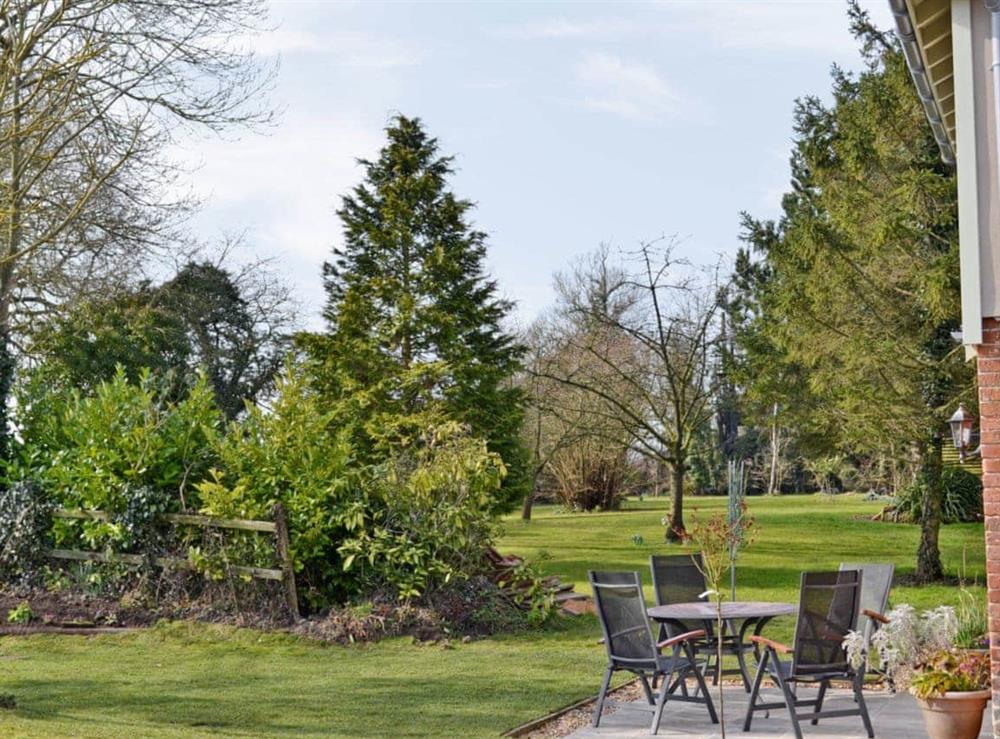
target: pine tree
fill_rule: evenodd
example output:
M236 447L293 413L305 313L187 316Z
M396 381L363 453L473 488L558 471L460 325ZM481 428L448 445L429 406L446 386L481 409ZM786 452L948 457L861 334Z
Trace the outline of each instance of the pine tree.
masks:
M522 399L512 380L524 350L502 326L513 305L498 296L497 285L485 272L486 234L473 228L468 220L474 204L455 196L448 188L454 158L440 155L437 140L428 136L420 120L399 115L386 127L388 141L375 161L360 160L366 179L344 198L338 214L344 225L344 244L324 266L326 335L306 340L312 356L320 361L323 388L359 416L358 448L375 460L393 446L415 442L427 428L444 420L460 420L502 457L509 470L501 507L506 507L523 493L528 478L527 457L520 440Z
M856 2L849 9L854 34L861 43L868 69L856 77L834 69L832 107L810 96L796 106L796 141L792 156L792 189L783 199L781 219L777 223L745 220L746 239L763 261L753 292L753 317L740 336L760 399L797 408L796 415L840 452L879 453L908 442L919 457L922 494L921 533L916 575L923 580L939 579L943 573L938 543L941 500L941 447L947 416L972 387L972 373L949 334L958 327L959 307L957 218L954 176L942 163L896 39L874 27Z

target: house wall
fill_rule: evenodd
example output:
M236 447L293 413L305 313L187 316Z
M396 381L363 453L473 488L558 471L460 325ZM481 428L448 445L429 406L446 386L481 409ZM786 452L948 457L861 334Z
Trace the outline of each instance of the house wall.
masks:
M983 342L978 349L977 363L980 409L980 425L983 475L983 499L984 503L989 624L993 683L993 698L992 704L994 737L1000 737L1000 322L995 318L986 318L983 322Z
M972 22L973 77L975 93L975 121L977 149L977 178L979 221L979 260L982 316L1000 317L1000 174L996 159L996 137L994 93L991 66L992 62L990 13L983 0L971 0ZM965 158L958 152L960 164Z

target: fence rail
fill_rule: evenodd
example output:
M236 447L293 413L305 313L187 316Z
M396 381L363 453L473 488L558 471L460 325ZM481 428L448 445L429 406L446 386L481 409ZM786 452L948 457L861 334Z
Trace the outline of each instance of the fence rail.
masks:
M258 579L283 582L285 600L294 618L300 619L293 564L290 552L286 514L283 507L279 504L274 507L274 521L235 519L189 514L163 514L163 520L177 526L192 526L202 528L219 528L273 534L275 538L275 551L281 567L277 569L236 565L228 567L234 573ZM54 549L47 552L50 558L68 561L85 561L105 563L120 563L138 567L148 560L139 554L62 549ZM53 512L54 518L111 522L111 516L106 511L57 508ZM153 557L153 565L167 569L193 569L192 564L186 559L174 556Z

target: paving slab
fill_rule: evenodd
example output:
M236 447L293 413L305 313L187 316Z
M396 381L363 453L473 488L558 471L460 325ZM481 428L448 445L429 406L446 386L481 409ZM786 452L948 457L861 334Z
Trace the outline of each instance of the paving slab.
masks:
M869 692L865 694L876 737L880 739L918 739L926 736L920 709L913 697L906 693ZM755 714L750 733L742 731L748 696L738 686L725 690L725 716L726 736L735 739L790 739L794 736L787 710L772 710L768 717L763 711ZM586 727L570 735L573 739L648 737L652 714L642 709L645 700L623 705L620 710L603 717L599 728ZM658 736L715 739L721 737L720 727L711 724L704 706L690 703L673 703L667 702ZM860 716L823 719L815 727L804 721L802 725L804 739L863 739L867 737ZM854 704L850 690L829 690L824 705L824 710L850 707ZM988 705L980 739L992 739L992 730ZM765 702L780 701L780 692L776 689L763 689L761 693ZM800 697L809 698L811 689L803 687L799 691ZM717 692L713 689L712 693L718 707Z

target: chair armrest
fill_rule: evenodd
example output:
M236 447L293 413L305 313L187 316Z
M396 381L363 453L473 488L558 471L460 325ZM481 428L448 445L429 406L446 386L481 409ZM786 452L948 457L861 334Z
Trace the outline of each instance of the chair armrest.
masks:
M680 634L657 643L657 649L661 649L694 639L702 638L706 636L706 630L696 630Z
M870 619L879 623L884 624L888 624L889 620L886 616L878 612L868 609L863 609L862 614L866 616Z
M793 651L791 647L759 635L750 636L751 642L773 649L777 652L785 654L789 654Z

